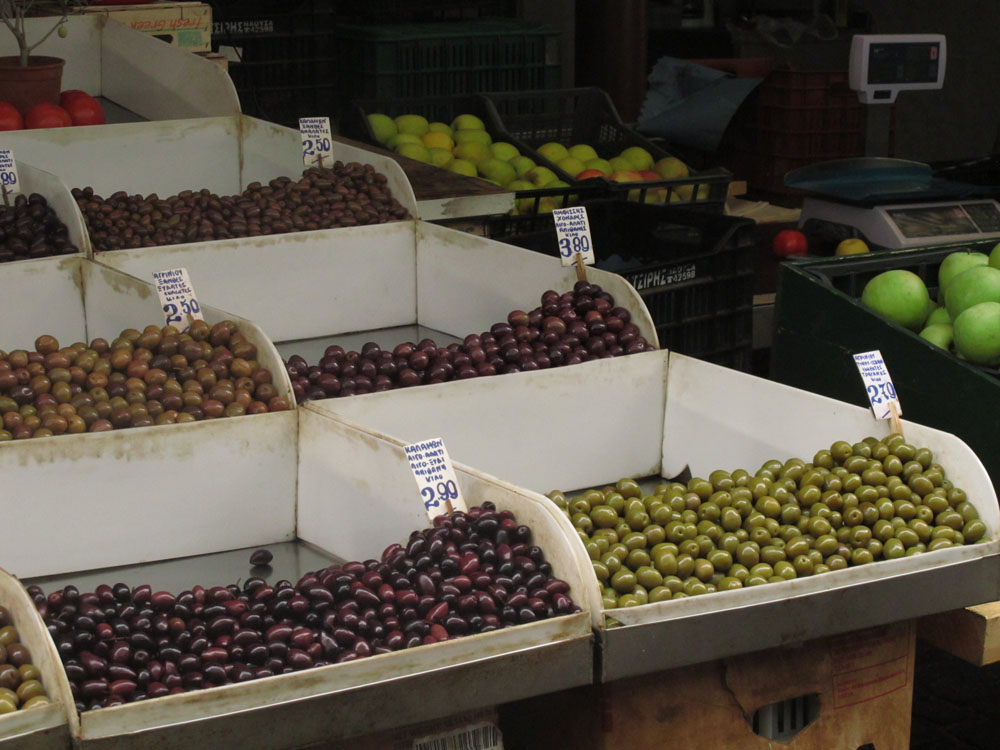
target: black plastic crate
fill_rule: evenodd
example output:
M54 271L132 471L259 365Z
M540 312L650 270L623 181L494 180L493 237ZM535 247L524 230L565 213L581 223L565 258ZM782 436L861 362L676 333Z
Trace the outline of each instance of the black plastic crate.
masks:
M750 371L752 364L752 337L754 221L672 206L641 204L612 199L585 201L599 269L620 274L638 290L653 317L661 347L743 371ZM558 257L555 229L551 215L537 215L517 222L518 234L503 237L504 217L487 223L488 237Z
M532 158L550 168L564 181L574 182L573 178L536 152L546 142L559 142L566 146L583 143L592 146L600 158L609 159L629 147L636 146L646 149L655 161L673 155L627 126L621 119L607 93L595 87L542 91L490 92L484 93L490 108L489 128L507 133L507 139L522 148L530 149ZM722 211L732 176L726 169L717 168L691 174L684 178L625 183L606 180L608 190L645 202L649 199L678 202Z
M559 32L545 25L518 20L490 18L481 20L415 24L371 25L338 25L335 32L335 46L340 56L339 72L344 99L436 96L475 93L487 90L505 91L529 88L543 88L557 85L560 77Z
M401 23L432 22L479 19L493 17L515 17L517 13L517 2L513 0L409 0L402 2L398 0L366 0L362 3L355 0L341 0L336 3L338 20L347 23Z

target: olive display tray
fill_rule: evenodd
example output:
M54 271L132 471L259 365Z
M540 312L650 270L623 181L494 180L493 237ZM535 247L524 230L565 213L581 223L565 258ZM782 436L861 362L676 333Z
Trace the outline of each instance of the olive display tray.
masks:
M0 747L4 750L44 750L69 749L70 737L67 720L67 706L73 706L73 698L65 679L59 655L35 606L18 580L0 568L0 604L10 612L13 625L17 628L20 641L30 651L33 663L39 668L41 681L51 702L48 704L0 716Z
M89 253L90 243L82 216L75 201L66 185L55 175L18 160L17 167L21 194L27 197L34 193L42 195L67 229L70 242L79 249L76 253L53 256L32 260L44 260L50 262L57 262L61 259L69 257L84 257ZM22 261L15 260L0 264L0 270L7 267L6 263L16 263ZM12 206L17 197L9 196L9 201Z
M95 259L146 280L156 271L186 266L199 299L257 322L275 341L324 334L329 319L340 320L349 308L385 308L386 323L375 320L362 328L392 325L397 303L412 309L415 242L414 220L377 225L309 231L95 253ZM19 131L10 143L21 160L54 173L70 188L91 186L104 198L119 190L166 197L188 189L208 189L220 195L237 194L254 181L264 182L282 176L297 178L303 170L299 131L241 115L228 117L134 123L83 128ZM386 177L393 196L415 217L418 210L410 184L399 165L389 157L337 142L334 158L371 164Z
M9 536L0 551L0 564L20 576L43 576L64 569L78 570L106 567L125 554L131 559L153 560L227 547L293 538L297 424L295 410L199 422L0 442L0 475L4 477L5 527ZM37 336L50 333L64 345L101 336L110 340L126 328L165 322L155 290L143 281L79 256L66 256L54 263L46 259L8 264L0 275L0 316L4 320L0 349L31 348ZM271 370L278 393L294 403L289 380L276 350L255 324L204 305L203 314L209 324L230 318L258 348L258 361ZM204 500L230 493L245 499L238 515ZM57 555L39 553L53 528L68 534ZM149 533L123 536L119 530L132 518L141 518ZM203 539L190 532L193 525L213 529L212 539Z
M808 458L837 440L888 434L888 422L874 422L870 411L680 355L661 351L584 363L570 368L540 371L522 380L504 377L461 381L445 391L433 386L309 403L299 411L335 414L408 443L430 435L443 437L452 458L514 485L541 493L603 486L623 477L677 477L687 469L695 476L707 476L715 468L756 470L767 459ZM585 579L599 639L599 678L608 681L911 618L997 599L1000 592L1000 512L993 486L978 457L952 434L904 421L906 439L931 449L955 485L965 489L986 525L992 542L952 548L786 582L603 612L599 585L583 545L573 531L573 545ZM614 617L622 626L607 627L607 617Z
M66 61L62 76L61 90L80 89L113 102L117 107L106 113L110 122L116 108L121 108L147 120L222 116L240 113L239 99L228 73L215 63L177 46L170 45L120 22L110 22L105 13L70 14L62 23L68 32L64 38L56 34L47 37L35 54L59 57ZM52 21L45 16L24 19L28 39L41 39L52 27ZM18 49L15 38L3 35L0 39L0 55L17 55ZM106 126L64 128L62 137L87 139L80 131L95 132ZM174 143L178 164L191 160L182 144ZM22 158L15 148L15 156Z
M533 529L533 542L543 549L555 575L565 580L582 612L325 667L69 715L75 745L85 748L155 748L169 750L195 747L232 748L261 747L293 748L381 731L589 683L593 676L593 641L584 580L569 540L569 521L555 516L535 497L457 467L458 482L467 505L491 501ZM299 545L280 545L272 565L274 578L289 577L291 567L309 565L324 558L362 560L378 556L387 545L407 540L409 532L429 525L402 447L398 443L321 414L310 414L301 425L299 469L282 495L256 494L295 516L292 538L308 546L308 561L289 559ZM217 557L174 560L142 567L142 575L163 582L185 576L185 587L235 572L243 564L249 576L249 548L262 546L255 529L238 522L248 511L246 494L238 491L199 498L203 507L228 514L236 533L220 544L217 527L199 523L190 524L186 534L197 538L207 553L239 548L240 552ZM149 538L147 521L137 512L118 518L115 537ZM43 532L47 544L68 544L79 535L71 526L55 523ZM115 544L108 566L137 565L147 557ZM66 565L54 572L59 581L96 580L88 572L76 577ZM175 533L166 540L177 552L169 557L187 556L185 540ZM271 525L270 541L285 539L284 524Z

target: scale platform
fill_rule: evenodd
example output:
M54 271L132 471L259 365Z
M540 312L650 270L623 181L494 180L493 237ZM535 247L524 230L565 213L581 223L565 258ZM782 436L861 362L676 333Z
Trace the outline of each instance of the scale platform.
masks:
M784 181L787 186L817 194L804 200L799 224L801 228L847 237L861 236L872 246L895 249L1000 239L1000 206L994 197L1000 195L1000 187L965 184L935 177L929 165L898 159L864 157L831 161L807 166L788 173Z

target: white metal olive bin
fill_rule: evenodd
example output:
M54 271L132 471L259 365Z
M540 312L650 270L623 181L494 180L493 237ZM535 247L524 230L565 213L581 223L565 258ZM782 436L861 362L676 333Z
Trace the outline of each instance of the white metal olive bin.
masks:
M317 336L354 319L352 310L367 311L380 302L387 310L366 322L361 328L393 326L399 304L412 309L413 288L414 220L376 225L330 229L96 253L100 261L148 281L152 272L185 266L201 300L255 321L276 341ZM282 176L298 179L303 170L299 131L243 115L238 116L111 125L82 128L18 131L8 141L18 158L56 174L70 188L91 187L104 198L120 190L165 198L187 190L208 189L219 195L236 195L256 180L263 183ZM392 194L415 218L418 209L408 179L395 161L370 151L336 143L333 158L369 164L386 176Z
M34 664L41 673L40 679L51 702L0 716L0 747L4 750L69 750L70 736L67 720L67 707L72 707L73 701L58 654L39 613L18 580L0 568L0 604L10 612L12 623L18 630L20 643L29 649Z
M106 566L123 557L146 560L190 554L274 540L274 528L283 528L286 539L294 535L294 489L297 419L294 410L198 422L0 442L0 474L3 478L2 502L11 512L5 513L6 540L0 552L0 564L22 578ZM0 276L0 314L4 322L0 343L2 350L33 349L37 336L54 335L62 345L104 337L110 341L124 329L165 324L155 289L147 283L83 258L68 256L54 263L46 259L7 264ZM258 349L258 361L270 370L279 393L293 402L290 385L279 357L265 335L250 322L206 306L202 314L210 324L230 318ZM248 528L234 529L229 512L204 501L221 493L241 495ZM138 518L147 526L149 533L123 536L120 532L127 519ZM213 529L210 541L189 533L192 523ZM53 548L49 530L55 525L69 535ZM58 554L39 552L58 548Z
M75 200L63 182L54 175L18 159L17 166L21 194L28 198L33 192L43 196L67 229L70 242L78 248L78 253L69 254L75 256L86 256L89 252L90 244L82 216L79 211ZM54 262L69 255L61 255L37 260L46 260ZM10 201L12 205L16 199L12 195ZM6 267L0 263L0 270Z
M169 750L198 747L229 748L295 748L389 729L591 682L593 675L593 640L584 582L565 526L536 498L459 468L456 475L469 505L490 501L514 512L518 522L532 527L534 543L543 549L555 575L570 584L570 596L582 606L578 613L327 666L69 715L75 744L85 748L155 748ZM311 414L301 427L299 474L288 479L283 492L275 492L266 466L241 469L262 485L256 496L277 508L266 530L274 542L294 537L341 560L376 559L389 544L407 542L409 532L430 524L400 445L323 415ZM175 512L193 518L224 513L230 520L224 543L215 524L191 523L186 533L205 552L259 545L261 534L243 491L188 492ZM195 585L223 585L218 568L195 560L161 562L160 567L185 563L183 580L174 581L174 593ZM138 513L122 514L115 523L116 539L149 537L149 522ZM55 518L41 535L49 551L80 537L80 530ZM115 542L101 562L106 565L132 565L149 557ZM191 546L177 533L164 539L163 556L189 556ZM50 475L41 478L42 498L58 497L46 489L58 480ZM58 559L60 579L73 580L73 567ZM52 466L49 474L72 476L72 465ZM268 580L287 577L277 557ZM128 579L129 572L108 571L106 580ZM58 503L38 501L52 511Z
M888 422L873 422L871 411L676 354L652 352L535 373L532 379L501 377L457 382L448 391L425 387L309 403L303 410L336 415L407 443L431 436L444 438L452 458L517 486L541 493L600 487L624 477L676 477L686 470L705 478L712 470L744 468L753 473L765 460L800 457L805 460L837 440L858 441L869 435L888 435ZM930 448L954 485L964 489L985 523L990 542L945 549L785 582L602 612L599 586L582 543L574 537L581 568L590 580L591 607L600 640L601 678L607 681L954 609L1000 598L1000 513L992 484L977 456L955 435L903 421L907 441ZM607 627L607 617L614 617L622 626Z
M227 72L214 62L135 30L126 25L95 13L69 16L65 21L66 35L52 34L31 53L65 59L61 89L79 89L105 100L108 121L141 119L154 120L232 115L240 112L239 98ZM28 40L40 40L57 20L48 16L24 19ZM0 38L0 55L17 55L17 46L13 35L5 32ZM180 148L176 151L179 164L185 159L184 149ZM67 128L65 135L81 128ZM85 128L86 132L95 133L94 128ZM87 137L75 132L74 137Z

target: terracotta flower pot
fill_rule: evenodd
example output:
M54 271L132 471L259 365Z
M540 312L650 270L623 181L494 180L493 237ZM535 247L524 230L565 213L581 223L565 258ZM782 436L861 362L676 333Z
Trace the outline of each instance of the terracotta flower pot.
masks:
M0 56L0 101L5 101L13 105L24 115L36 104L46 102L58 104L61 87L61 79L65 61L60 58L44 56L30 56L28 67L22 67L18 56Z

